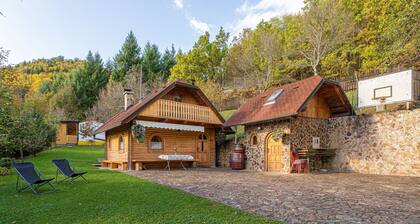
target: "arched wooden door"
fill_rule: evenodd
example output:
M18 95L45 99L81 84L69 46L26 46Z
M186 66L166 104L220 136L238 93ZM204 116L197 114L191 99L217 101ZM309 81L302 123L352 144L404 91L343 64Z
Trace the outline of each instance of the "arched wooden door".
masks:
M281 139L275 139L273 138L273 134L271 133L266 139L266 170L269 171L281 171L283 166L283 156L284 150L283 145Z
M203 165L207 166L209 162L209 145L207 136L204 134L200 134L198 135L197 144L197 165Z

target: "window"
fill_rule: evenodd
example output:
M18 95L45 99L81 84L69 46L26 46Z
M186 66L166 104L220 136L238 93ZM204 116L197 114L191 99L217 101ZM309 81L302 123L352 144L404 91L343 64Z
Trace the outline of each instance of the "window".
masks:
M206 135L202 134L200 134L199 139L203 141L207 140L207 139Z
M252 146L254 146L258 144L258 139L256 135L255 134L251 136L251 140L250 141Z
M150 149L155 150L162 150L163 148L163 142L161 137L157 136L153 136L151 139L150 145Z
M124 151L125 149L124 139L123 136L120 136L119 138L119 142L118 147L119 145L119 151Z
M267 105L274 104L278 97L282 94L283 90L284 89L280 89L280 90L275 91L266 101L264 105Z
M77 123L67 123L67 135L77 135Z

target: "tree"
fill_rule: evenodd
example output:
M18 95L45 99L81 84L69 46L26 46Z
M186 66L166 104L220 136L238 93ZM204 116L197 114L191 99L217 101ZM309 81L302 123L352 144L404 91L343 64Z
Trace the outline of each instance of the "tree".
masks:
M99 95L99 92L107 85L108 79L105 69L104 69L102 60L98 52L94 56L90 50L86 58L86 60L84 68L75 70L71 78L71 83L73 91L75 95L75 99L78 99L74 103L78 109L79 113L78 119L82 119L85 112L94 105Z
M228 40L229 34L224 31L221 27L214 41L210 41L210 34L207 32L199 37L199 38L191 50L186 53L181 53L177 54L176 59L177 62L171 70L170 80L181 79L190 82L196 82L210 79L220 83L224 78L224 64L223 66L224 59L227 53Z
M169 79L170 73L171 68L176 64L176 52L173 44L171 47L171 49L166 49L164 53L161 58L160 63L162 78L165 81Z
M351 14L336 0L321 0L317 1L309 1L302 16L301 35L297 38L298 50L312 68L314 75L319 75L321 62L324 57L335 48L341 45L349 36L353 31L353 27Z
M144 94L149 92L153 90L154 86L150 85L143 85L140 80L140 76L138 72L132 71L134 72L129 72L126 78L126 82L124 83L111 80L104 89L100 91L99 97L97 101L93 107L86 112L86 115L89 119L104 122L124 110L124 100L123 93L125 88L131 89L134 93L134 101L136 102L141 99Z
M255 30L245 30L239 38L234 41L233 45L229 50L228 56L226 58L226 67L228 75L228 80L235 85L240 84L237 87L249 90L253 89L257 91L264 90L273 85L277 84L277 80L284 74L280 73L283 66L284 46L284 39L281 27L277 24L280 22L274 19L268 22L263 22L259 23ZM239 82L234 81L239 79Z
M137 40L133 32L131 30L126 38L124 43L118 54L114 57L114 68L112 74L112 80L119 82L123 82L127 74L131 70L139 70L141 63L141 50L137 42Z
M6 62L7 64L8 56L10 51L2 49L4 48L2 47L0 47L0 68L4 66L5 64Z
M148 41L144 48L142 59L142 61L143 81L146 82L149 80L153 80L163 75L161 69L160 59L161 61L161 55L158 48L156 44L151 44Z

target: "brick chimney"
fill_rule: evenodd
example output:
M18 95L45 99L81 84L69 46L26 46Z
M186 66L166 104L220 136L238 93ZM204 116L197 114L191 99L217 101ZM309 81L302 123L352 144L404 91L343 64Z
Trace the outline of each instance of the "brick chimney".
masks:
M130 89L124 89L124 94L123 92L124 98L124 110L126 110L131 106L133 105L134 101L133 91Z

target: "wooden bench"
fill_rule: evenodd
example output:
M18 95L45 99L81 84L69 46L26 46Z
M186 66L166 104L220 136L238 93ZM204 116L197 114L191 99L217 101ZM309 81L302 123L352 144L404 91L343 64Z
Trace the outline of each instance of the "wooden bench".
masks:
M126 170L127 168L127 162L116 161L108 160L102 160L101 163L101 167L106 167L114 169Z
M150 163L167 163L167 161L159 159L153 159L151 160L132 160L133 168L136 170L141 170L146 169L145 164ZM194 160L176 161L169 161L172 162L192 162L192 167L196 167L196 164L197 160L195 158Z

